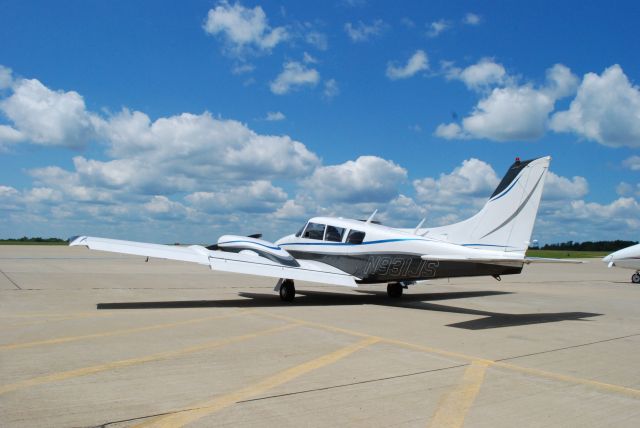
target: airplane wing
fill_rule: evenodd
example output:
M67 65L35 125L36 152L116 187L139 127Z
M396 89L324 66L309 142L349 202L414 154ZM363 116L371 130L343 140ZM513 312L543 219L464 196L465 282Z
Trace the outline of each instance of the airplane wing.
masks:
M296 260L296 266L286 265L275 260L263 257L254 252L235 252L215 250L210 250L202 246L194 245L186 247L156 244L85 236L70 238L69 246L85 246L92 250L96 250L180 261L191 262L209 266L212 270L268 277L290 279L357 288L355 277L341 270L320 262L308 260Z

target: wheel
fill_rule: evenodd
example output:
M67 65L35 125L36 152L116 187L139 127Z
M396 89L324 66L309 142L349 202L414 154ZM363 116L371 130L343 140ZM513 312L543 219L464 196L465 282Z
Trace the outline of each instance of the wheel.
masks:
M288 279L283 282L280 288L279 292L281 300L286 302L290 302L294 300L295 296L295 290L294 281Z
M389 283L387 286L387 292L389 297L392 298L397 298L401 297L403 292L403 288L401 284L399 283Z
M633 274L631 278L632 282L637 284L640 283L640 273L637 272Z

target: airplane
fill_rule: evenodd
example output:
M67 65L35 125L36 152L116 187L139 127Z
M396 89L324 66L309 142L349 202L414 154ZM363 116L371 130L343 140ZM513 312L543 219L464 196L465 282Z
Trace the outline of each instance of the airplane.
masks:
M491 276L501 281L501 275L520 274L524 264L555 260L524 257L530 240L551 158L547 156L523 161L517 158L481 210L466 220L446 226L423 228L424 219L415 229L401 229L384 226L374 221L375 212L366 220L325 217L312 217L297 233L285 236L273 243L262 239L260 234L248 236L222 235L215 244L207 247L196 245L186 247L127 241L85 236L71 238L69 246L85 246L90 249L159 258L198 263L209 267L213 270L277 278L275 290L285 302L293 302L295 295L294 281L305 281L335 286L356 287L360 284L387 284L387 295L392 298L399 298L405 289L419 281L450 277Z
M617 267L631 269L636 271L631 277L631 281L634 283L640 283L640 244L635 244L637 245L630 246L612 253L603 258L603 262L608 263L608 268Z

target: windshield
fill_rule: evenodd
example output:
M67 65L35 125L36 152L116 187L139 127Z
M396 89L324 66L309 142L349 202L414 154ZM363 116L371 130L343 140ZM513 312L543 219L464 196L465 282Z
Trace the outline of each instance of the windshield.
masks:
M324 235L325 225L323 224L312 223L310 222L307 226L303 235L303 238L322 240Z
M302 234L306 226L306 222L295 234L296 237L300 237Z

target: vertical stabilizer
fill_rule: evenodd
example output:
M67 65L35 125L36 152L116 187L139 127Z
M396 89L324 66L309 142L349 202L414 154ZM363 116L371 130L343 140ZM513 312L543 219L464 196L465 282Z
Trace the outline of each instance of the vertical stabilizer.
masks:
M471 247L524 253L528 247L540 202L545 179L551 158L549 156L526 161L517 160L510 167L498 186L480 212L468 219L451 225L429 229L425 232L426 237L445 240L454 243Z

